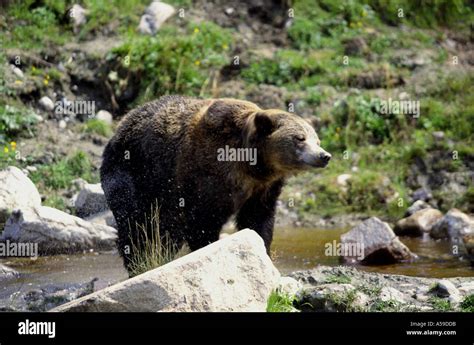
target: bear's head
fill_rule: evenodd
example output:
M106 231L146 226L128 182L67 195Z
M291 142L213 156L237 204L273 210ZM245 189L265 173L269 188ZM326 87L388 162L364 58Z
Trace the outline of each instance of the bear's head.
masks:
M246 125L246 145L257 148L259 159L263 159L266 166L279 175L285 176L292 175L301 171L313 168L321 168L326 167L331 158L331 154L325 151L320 145L320 141L314 129L310 124L300 117L294 114L278 110L262 110L254 113L248 117Z

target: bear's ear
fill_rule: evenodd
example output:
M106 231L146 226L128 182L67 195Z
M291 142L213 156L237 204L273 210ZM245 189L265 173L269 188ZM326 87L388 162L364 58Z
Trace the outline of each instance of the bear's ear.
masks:
M271 116L263 112L259 112L255 114L254 123L256 131L256 133L260 136L266 136L270 135L273 131L275 127L275 123Z

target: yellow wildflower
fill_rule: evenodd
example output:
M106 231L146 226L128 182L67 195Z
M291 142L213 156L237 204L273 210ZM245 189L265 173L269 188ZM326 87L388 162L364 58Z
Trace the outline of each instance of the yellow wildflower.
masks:
M195 34L199 33L200 29L199 31L199 28L195 28L194 31Z
M9 152L8 146L7 148L5 145L4 150L4 152L7 153Z
M198 60L197 60L193 63L197 66L198 66L202 63Z

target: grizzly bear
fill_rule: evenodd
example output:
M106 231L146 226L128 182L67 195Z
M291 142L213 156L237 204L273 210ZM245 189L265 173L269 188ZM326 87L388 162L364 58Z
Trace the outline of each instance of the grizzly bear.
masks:
M313 167L325 167L332 156L320 147L320 141L314 129L304 120L295 114L279 110L263 110L253 103L234 99L197 99L178 96L165 96L156 101L145 104L129 112L121 121L116 132L104 150L101 171L101 181L107 201L116 219L118 230L118 246L127 269L133 256L132 243L137 237L137 225L150 222L150 210L158 204L160 236L164 236L179 248L186 242L191 250L196 250L217 240L222 227L234 213L237 229L252 228L262 237L268 252L272 241L276 203L286 178L297 173Z

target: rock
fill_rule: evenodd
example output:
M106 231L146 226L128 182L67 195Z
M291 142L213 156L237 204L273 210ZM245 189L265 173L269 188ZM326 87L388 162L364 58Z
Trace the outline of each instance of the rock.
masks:
M66 121L64 120L60 120L58 124L59 129L63 130L66 129L67 125Z
M345 173L347 174L342 174L337 176L337 180L336 181L338 185L344 188L347 187L348 183L348 181L353 177L351 176L353 175Z
M286 294L290 296L295 296L300 289L301 289L302 285L300 282L295 279L291 277L281 277L277 286L276 290L282 293Z
M444 140L445 136L444 132L442 131L435 131L431 133L433 134L432 135L434 139L440 141Z
M3 226L4 224L10 216L13 209L20 208L39 207L41 204L41 197L33 182L18 168L12 166L0 171L0 230L3 230Z
M474 267L474 234L468 234L463 236L462 237L462 243L466 253L465 253L467 258L473 265Z
M348 255L344 256L345 260L351 262L359 262L365 264L378 264L403 261L413 261L416 257L396 236L388 224L380 220L376 217L372 217L356 226L356 227L341 236L341 244L343 248L362 247L362 258L358 250L354 250Z
M94 224L56 209L49 207L40 206L42 207L16 209L7 221L3 232L0 238L0 241L23 242L34 243L38 243L38 254L42 255L66 253L70 253L87 250L109 250L115 248L115 241L117 237L117 233L114 228L98 224Z
M364 39L360 37L354 37L356 38L351 38L346 40L343 42L344 48L344 54L349 55L360 55L364 53L367 49L367 45Z
M444 298L448 298L452 305L453 304L458 304L460 303L462 299L461 295L459 291L452 282L446 279L443 279L438 282L435 286L431 292L435 294L437 297Z
M54 109L54 103L49 97L45 96L44 96L39 100L39 104L44 110L49 111L53 111Z
M427 208L418 211L406 218L401 219L397 222L394 230L396 235L403 236L405 235L410 236L420 236L424 233L429 233L436 222L444 216L439 210L431 208Z
M81 27L86 24L87 20L86 16L88 12L88 11L78 4L74 4L70 10L70 16L72 20L73 24L73 30L76 35L79 32Z
M108 124L112 124L113 120L112 114L109 112L105 110L101 110L96 114L96 118L99 120L103 121Z
M25 78L24 77L24 75L22 71L22 70L14 65L10 65L10 67L15 75L17 77L21 79Z
M406 300L404 294L398 290L392 287L383 286L380 292L380 297L379 295L380 300L385 302L390 301L395 301L399 303L406 303Z
M108 210L107 202L102 188L100 183L95 184L85 184L78 194L74 201L74 205L78 216L82 218L88 217L95 214Z
M368 306L354 304L367 311L392 311L396 312L405 311L434 311L433 295L438 297L436 290L440 280L435 278L424 278L411 276L395 275L383 273L366 272L353 266L329 266L319 265L311 270L293 272L288 275L299 281L303 286L296 296L295 306L300 309L311 311L311 306L301 306L305 302L311 303L308 296L319 297L323 302L327 300L321 292L325 286L333 300L354 307L351 301L356 300L356 294L353 289L363 293L365 298L369 297ZM461 311L458 302L459 296L464 297L474 292L474 282L472 277L442 279L448 282L445 287L441 287L439 297L448 298L454 311ZM329 308L320 302L315 304L322 310L334 310L329 303ZM342 282L344 287L336 288L334 282L336 277ZM314 296L314 292L319 292L319 296ZM456 286L460 292L456 294ZM444 290L450 291L448 295ZM350 283L352 287L346 285Z
M0 264L0 282L1 282L5 280L16 278L19 276L19 273L15 270L9 267L2 264Z
M19 304L24 306L24 310L36 312L43 312L89 294L94 291L94 283L99 279L95 278L90 281L85 283L75 284L68 286L50 286L43 288L28 291L22 296L23 302Z
M114 215L113 215L112 211L108 210L93 215L85 218L85 220L86 220L92 223L106 225L112 227L117 228L117 226Z
M232 7L229 7L225 9L225 14L229 16L231 16L235 11L236 10Z
M303 289L297 296L297 305L296 307L302 311L327 312L340 312L363 311L367 307L369 299L367 295L359 291L351 284L342 284L332 283L330 284L325 284L320 286Z
M433 196L432 196L431 192L425 189L422 188L418 188L420 189L415 190L411 196L411 197L413 201L414 202L418 200L428 201L431 200Z
M431 206L429 204L422 200L417 200L408 208L405 215L406 217L410 216L419 211L427 208L431 208Z
M448 213L434 224L430 233L431 237L438 239L441 238L449 238L455 242L461 242L463 236L469 234L474 234L474 220L470 217L457 209L451 209Z
M66 311L71 312L96 311L100 312L117 311L155 312L160 311L198 311L265 311L268 297L279 282L280 275L267 255L263 241L259 235L251 230L245 229L158 268L104 289L54 309L53 311L62 312Z
M149 5L145 11L145 14L141 18L138 28L138 31L143 34L155 35L163 23L172 16L174 15L175 11L174 7L168 4L155 0Z

